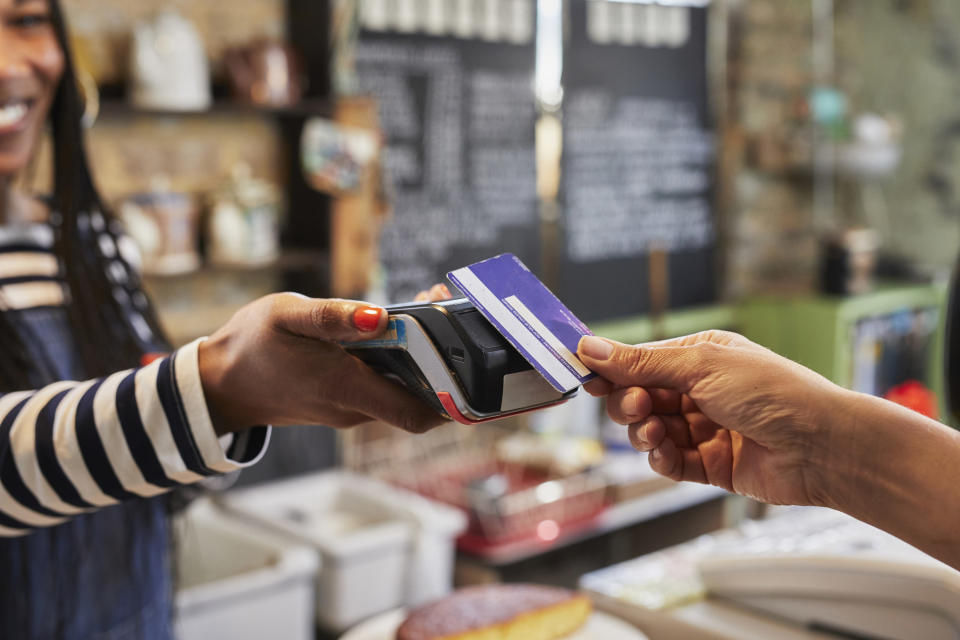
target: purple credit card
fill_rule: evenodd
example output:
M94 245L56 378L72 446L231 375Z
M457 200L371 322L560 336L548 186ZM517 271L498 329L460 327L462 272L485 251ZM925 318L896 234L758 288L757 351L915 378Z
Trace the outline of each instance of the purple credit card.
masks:
M567 392L596 377L576 356L577 346L581 337L592 333L515 255L506 253L448 273L448 277L474 304L477 308L558 391Z

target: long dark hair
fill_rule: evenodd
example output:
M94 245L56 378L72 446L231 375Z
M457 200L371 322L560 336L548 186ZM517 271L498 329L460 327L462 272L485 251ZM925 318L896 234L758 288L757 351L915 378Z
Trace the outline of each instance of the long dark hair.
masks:
M49 198L55 253L70 296L66 301L71 330L79 346L84 376L94 378L137 366L145 352L168 349L154 310L141 290L139 276L124 259L118 242L122 233L99 196L88 165L82 123L83 102L79 93L64 19L58 0L48 0L51 21L66 64L48 116L53 145L53 188ZM0 540L0 593L0 638L31 638L39 635L38 620L51 620L57 638L69 635L68 629L84 614L82 604L91 597L80 592L91 588L80 575L78 558L100 545L93 557L118 564L117 571L132 571L144 558L144 531L166 530L164 511L174 503L139 500L111 512L97 527L83 515L70 523L32 533L25 537ZM0 310L0 393L43 386L59 379L57 367L44 356L43 344L26 323L13 321L12 312ZM144 584L132 577L126 591L138 602L150 602L156 585ZM110 549L93 533L110 527ZM46 571L33 564L37 557L49 559ZM163 611L157 624L167 624L170 611ZM11 455L0 442L0 457ZM102 248L112 244L111 256Z
M139 291L139 276L119 253L109 257L109 263L126 271L122 287L113 280L100 242L106 237L116 246L122 231L105 206L95 186L88 164L82 121L83 102L79 92L63 14L57 0L48 0L52 24L65 61L63 74L48 116L53 143L53 189L49 202L55 219L55 252L70 293L68 312L74 334L83 338L79 343L86 376L97 377L137 365L144 353L167 345L156 315L145 295L139 299L140 305L135 311L149 331L136 332L131 322L131 302L117 292ZM17 331L5 314L0 312L0 392L33 388L54 381L57 376L51 366L35 355L41 350L28 348L24 341L32 339L28 332Z

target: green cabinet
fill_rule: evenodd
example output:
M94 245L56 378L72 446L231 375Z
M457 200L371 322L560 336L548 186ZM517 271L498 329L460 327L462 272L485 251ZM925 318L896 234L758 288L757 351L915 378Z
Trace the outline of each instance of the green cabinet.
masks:
M861 388L863 378L869 378L871 367L882 363L891 370L891 361L883 359L883 354L871 354L870 323L889 321L893 326L905 318L923 317L923 353L910 359L912 375L936 392L943 416L943 351L945 308L947 294L946 285L887 285L867 294L845 297L816 296L752 298L740 303L670 311L658 319L642 316L592 323L591 328L596 334L632 344L684 335L707 329L727 329L740 332L752 340L816 371L840 385Z
M664 314L662 318L655 319L648 315L591 323L590 329L599 335L626 343L633 344L686 335L709 329L718 329L739 330L737 306L731 305L713 305L711 306L674 310Z
M945 313L946 287L935 285L885 286L868 294L846 297L817 296L781 299L767 298L748 300L739 307L738 324L745 336L820 373L838 384L849 387L855 385L857 368L858 328L863 322L913 312L932 322L926 344L923 381L936 392L942 403L943 377L943 332Z

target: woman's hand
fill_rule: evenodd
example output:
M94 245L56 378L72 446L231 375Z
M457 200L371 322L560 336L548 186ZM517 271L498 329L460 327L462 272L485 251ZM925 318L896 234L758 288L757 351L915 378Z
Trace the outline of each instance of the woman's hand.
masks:
M378 337L386 327L387 315L384 309L360 302L332 299L312 299L288 292L267 296L247 305L199 347L200 373L208 406L218 433L225 433L260 424L285 425L321 424L336 427L347 427L372 420L380 420L410 432L423 432L445 421L441 416L401 386L376 373L341 347L338 341L359 341ZM430 290L428 299L442 299L443 292Z
M826 426L838 416L844 391L819 375L734 333L710 331L664 342L630 346L600 338L583 338L578 353L584 364L603 378L589 383L586 390L595 395L608 395L607 408L612 420L628 426L629 438L636 449L649 452L652 469L670 478L711 484L774 504L823 504L823 469L831 466L833 435Z

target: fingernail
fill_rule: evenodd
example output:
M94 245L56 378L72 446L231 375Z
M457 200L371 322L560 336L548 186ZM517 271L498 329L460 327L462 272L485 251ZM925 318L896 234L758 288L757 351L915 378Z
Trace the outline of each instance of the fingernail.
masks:
M442 291L444 295L448 298L452 296L447 286L443 284L441 284Z
M649 457L651 460L655 460L659 458L660 457L660 453L658 448L653 448L649 453Z
M614 346L605 340L594 336L584 336L581 340L579 346L580 352L589 357L596 360L607 360L613 352Z
M357 309L353 316L353 322L355 327L361 331L366 332L370 332L374 331L379 327L381 314L383 310L379 307L370 305L366 305Z
M629 416L639 416L639 392L632 392L627 395L624 398L620 408L623 413Z
M647 447L649 444L642 434L642 429L638 424L634 423L628 427L631 440L637 448L643 447ZM645 448L640 450L646 450Z

